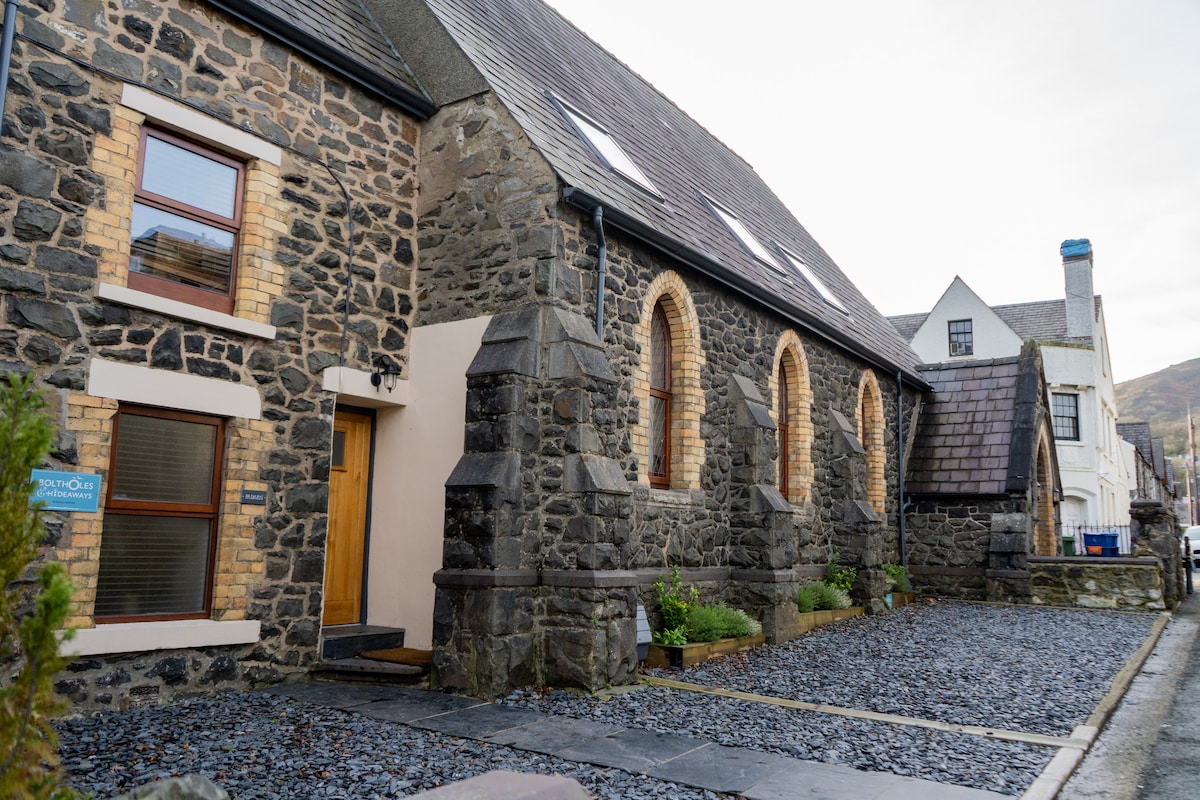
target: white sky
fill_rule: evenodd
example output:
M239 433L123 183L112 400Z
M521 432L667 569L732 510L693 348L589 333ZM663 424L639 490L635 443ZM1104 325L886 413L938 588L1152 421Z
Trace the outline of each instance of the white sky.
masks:
M1064 292L1059 245L1063 239L1090 238L1094 251L1094 289L1104 300L1115 378L1124 381L1200 355L1200 19L1198 0L597 0L547 0L559 11L665 94L754 166L835 261L885 315L929 311L957 274L991 305L1061 298Z

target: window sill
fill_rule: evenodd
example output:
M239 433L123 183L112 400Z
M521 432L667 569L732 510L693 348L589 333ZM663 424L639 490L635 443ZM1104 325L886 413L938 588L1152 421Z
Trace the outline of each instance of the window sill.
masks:
M255 643L259 640L261 622L249 620L219 622L211 620L177 620L179 621L110 624L77 630L72 639L59 645L62 655L97 655Z
M276 339L276 327L188 304L175 300L113 284L101 282L98 286L96 294L98 298L112 302L198 323L204 325L269 340Z

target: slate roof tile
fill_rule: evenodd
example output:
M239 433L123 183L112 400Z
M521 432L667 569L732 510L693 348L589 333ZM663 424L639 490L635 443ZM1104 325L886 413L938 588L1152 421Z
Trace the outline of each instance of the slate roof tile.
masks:
M428 0L428 5L567 186L586 194L670 242L719 266L719 272L765 296L781 310L887 364L897 366L919 381L918 359L892 325L869 302L797 220L752 167L639 76L539 0ZM748 254L709 209L698 190L732 211L768 249L775 241L803 259L812 270L849 309L848 317L826 302L799 274L772 268ZM602 125L663 195L659 200L606 167L561 115L546 92L552 93Z

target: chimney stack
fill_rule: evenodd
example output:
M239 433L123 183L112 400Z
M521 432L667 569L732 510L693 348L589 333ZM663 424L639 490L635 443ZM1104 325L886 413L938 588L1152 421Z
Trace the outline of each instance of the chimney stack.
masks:
M1092 277L1092 248L1088 239L1064 240L1060 248L1065 276L1065 303L1067 330L1067 337L1074 340L1086 340L1091 343L1094 335L1095 315L1095 307Z

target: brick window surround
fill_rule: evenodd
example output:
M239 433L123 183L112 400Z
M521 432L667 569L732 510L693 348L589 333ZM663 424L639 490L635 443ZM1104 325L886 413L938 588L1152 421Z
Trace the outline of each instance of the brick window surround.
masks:
M781 337L776 349L770 387L773 400L771 410L778 425L782 411L779 401L786 395L787 410L786 442L780 435L779 462L777 473L778 487L784 498L794 505L801 505L809 501L813 476L811 445L814 434L812 419L812 393L806 352L798 335L789 329ZM780 387L781 376L786 382L786 387Z
M867 370L860 381L857 420L858 438L865 450L866 462L867 501L875 512L883 516L886 509L886 485L885 464L886 460L885 437L885 424L881 391L877 379L872 371Z
M97 297L264 338L273 338L276 330L269 324L271 301L283 293L283 267L274 259L274 241L288 230L279 198L282 149L246 132L146 90L126 85L115 109L111 134L95 137L91 167L104 181L103 202L92 203L85 215L85 244L101 251ZM131 222L138 181L143 127L149 125L168 132L177 132L185 139L244 163L240 227L235 255L236 275L229 313L130 287Z
M240 504L241 490L269 490L258 473L274 443L274 424L262 418L260 401L254 388L216 379L175 373L94 358L89 367L88 392L72 392L68 398L64 427L78 439L81 470L106 474L111 465L114 426L121 403L167 403L180 410L223 417L225 427L224 468L219 480L218 512L210 607L204 620L107 624L96 627L94 616L104 524L105 506L95 514L72 514L56 549L56 558L64 564L76 588L71 615L64 625L80 629L67 650L86 653L124 652L128 649L155 649L165 646L193 646L257 640L258 624L247 621L251 589L262 581L265 566L263 554L254 544L254 528L259 507Z
M648 286L640 322L635 332L640 358L634 365L634 393L640 399L638 424L634 427L632 441L634 453L639 463L639 480L651 485L649 472L650 440L650 356L652 319L656 307L661 307L670 328L670 371L669 470L669 489L699 489L701 471L704 461L704 443L700 435L700 421L704 405L700 377L704 361L700 341L698 317L689 290L676 272L663 272Z

